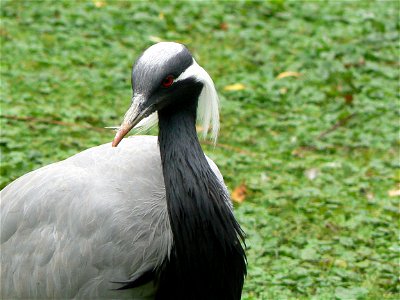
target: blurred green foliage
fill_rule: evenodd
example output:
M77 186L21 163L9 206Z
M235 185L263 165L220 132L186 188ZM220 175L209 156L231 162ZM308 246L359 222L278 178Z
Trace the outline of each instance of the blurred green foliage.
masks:
M159 40L170 40L185 43L214 79L222 101L220 144L214 148L204 143L205 152L217 162L231 191L244 181L249 191L245 202L236 207L236 213L247 234L249 271L242 299L358 299L397 298L399 291L399 202L395 194L399 188L399 1L310 2L290 1L258 2L195 2L61 1L1 1L1 6L1 186L36 168L67 157L89 147L111 141L114 133L90 128L118 125L130 101L130 70L133 60L148 46ZM239 91L224 91L224 86L241 82L247 88ZM300 76L277 79L278 75L285 71L299 72ZM14 120L15 116L31 117L35 120ZM41 119L52 120L52 125Z

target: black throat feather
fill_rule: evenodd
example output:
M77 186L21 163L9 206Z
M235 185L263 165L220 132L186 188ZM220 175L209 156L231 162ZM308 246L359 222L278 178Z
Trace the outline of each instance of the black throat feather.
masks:
M170 223L173 234L173 245L170 255L157 270L156 281L157 288L156 299L225 299L233 300L240 299L246 270L246 260L243 247L244 235L233 215L228 203L230 200L218 179L210 167L199 143L195 127L198 93L191 97L159 111L159 142Z

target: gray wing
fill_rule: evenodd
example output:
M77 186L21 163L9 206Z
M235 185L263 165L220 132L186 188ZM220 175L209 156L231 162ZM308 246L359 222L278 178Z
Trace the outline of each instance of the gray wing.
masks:
M145 299L151 297L154 291L150 284L139 290L113 291L121 285L112 282L131 280L156 267L169 253L172 243L172 237L169 224L159 150L156 137L144 136L136 136L122 141L119 147L113 149L109 143L89 149L65 160L28 173L7 186L1 193L1 298L125 298ZM222 177L215 164L209 159L210 165L220 180L226 192Z

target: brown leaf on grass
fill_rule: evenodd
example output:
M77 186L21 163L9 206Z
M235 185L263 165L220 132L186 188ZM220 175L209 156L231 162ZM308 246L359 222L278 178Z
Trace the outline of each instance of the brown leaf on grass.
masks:
M226 31L227 31L229 27L227 23L223 22L219 24L219 26L221 30Z
M400 196L400 183L397 183L396 187L388 191L388 196L391 197L396 197Z
M246 198L247 192L247 188L244 182L242 183L234 189L231 195L232 201L238 203L242 203Z
M105 6L105 2L101 1L95 1L94 3L95 7L100 8L104 6Z
M297 72L289 71L284 72L280 73L277 77L277 79L280 79L288 77L297 77L301 76L301 73Z
M226 91L238 91L246 89L246 86L241 83L236 83L234 84L225 86L224 89Z
M345 100L346 105L347 104L352 104L353 100L353 95L351 94L346 94L343 96Z

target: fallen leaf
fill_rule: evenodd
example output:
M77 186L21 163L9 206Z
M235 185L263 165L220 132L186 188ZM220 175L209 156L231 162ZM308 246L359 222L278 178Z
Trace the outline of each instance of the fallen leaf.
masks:
M389 197L393 197L400 196L400 189L396 190L389 190L388 193Z
M94 3L95 7L100 8L104 6L105 6L105 2L101 1L95 1Z
M345 100L346 105L347 104L351 104L353 101L353 95L349 94L346 94L343 96Z
M291 71L288 71L280 73L277 77L277 79L280 79L288 77L297 77L301 76L301 73Z
M231 195L232 200L237 203L241 203L245 200L247 192L247 188L244 182L242 183L234 189Z
M149 40L152 42L159 43L157 42L161 42L163 41L162 38L155 36L149 36Z
M228 85L224 87L224 90L227 91L238 91L246 89L246 86L240 83L235 83L237 84Z
M285 94L287 93L288 89L285 87L279 89L280 94L284 95Z
M334 261L334 265L341 268L346 268L348 264L347 263L345 260L341 259L337 259Z
M226 31L228 30L228 24L224 22L222 22L219 27L220 27L221 30Z

